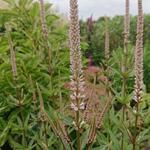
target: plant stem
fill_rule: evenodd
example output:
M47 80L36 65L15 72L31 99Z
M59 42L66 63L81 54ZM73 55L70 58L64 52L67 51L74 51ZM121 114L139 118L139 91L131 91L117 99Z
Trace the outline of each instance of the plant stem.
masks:
M122 90L122 97L124 97L125 98L127 94L127 74L126 76L128 69L127 70L128 54L128 44L129 40L130 26L130 21L129 6L129 0L126 0L125 11L124 27L124 45L123 60L122 72L123 74L122 79L123 77ZM125 104L123 104L122 111L122 117L123 123L125 122L126 118L126 108ZM122 132L121 146L121 150L124 150L124 132Z
M124 150L124 132L122 132L121 147L121 150ZM123 106L122 111L122 117L124 123L125 121L125 106Z
M22 144L25 146L23 147L27 147L26 135L25 131L24 120L22 110L22 106L20 106L20 111L21 109L20 113L20 117L22 125L22 131L23 129L22 134Z
M81 150L81 143L80 130L80 99L78 98L76 98L77 105L78 111L76 111L76 124L77 128L76 132L77 138L77 150ZM75 74L75 77L78 84L79 84L78 77L77 79L77 74ZM79 87L77 87L76 94L77 96L79 92Z
M77 150L81 150L81 143L80 130L80 112L78 110L76 113L76 119L77 129L76 133L77 137Z
M137 129L138 123L138 117L139 107L139 103L137 103L136 106L136 112L137 112L135 120L135 126Z
M133 150L137 149L136 148L136 144L138 132L137 129L138 131L138 121L139 115L138 117L139 107L139 103L137 101L136 107L136 111L137 113L135 117L135 123L136 133L134 137L133 138L132 144L133 146Z
M133 144L133 150L136 150L136 146L137 145Z
M110 127L111 129L111 118L110 117L111 111L109 109L108 114L109 129ZM107 86L107 95L110 99L110 91ZM108 62L107 64L107 68L108 78L109 76L108 66ZM111 142L111 136L109 134L109 140L108 138L110 144ZM109 85L109 78L107 80L107 85ZM110 145L108 149L111 150L112 148L111 149Z
M91 144L88 144L87 149L87 150L91 150Z
M47 148L48 148L48 144L47 133L47 123L45 121L44 126L44 128L45 140Z
M125 75L123 74L123 79L122 92L122 96L125 97L126 97L127 87L126 89L127 84ZM124 103L122 109L122 119L124 123L126 119L126 114L125 116L126 112L126 108ZM124 150L124 132L122 132L121 146L121 150ZM126 63L127 65L127 58L125 54L125 56L124 59L125 57L124 64L124 72L123 73L126 73L127 68Z
M66 146L66 142L65 144L64 139L59 131L56 127L56 126L46 112L43 112L47 120L47 122L51 127L56 136L59 137L60 140L63 146L64 150L67 150ZM72 149L70 150L73 150L73 146ZM70 147L72 146L71 144Z

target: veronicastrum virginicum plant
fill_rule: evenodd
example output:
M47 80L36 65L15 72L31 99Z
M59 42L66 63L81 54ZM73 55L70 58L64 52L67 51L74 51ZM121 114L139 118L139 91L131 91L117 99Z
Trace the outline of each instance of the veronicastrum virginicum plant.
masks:
M71 102L71 108L74 114L73 117L73 129L75 130L76 134L76 145L74 145L71 141L68 133L68 129L67 129L62 121L56 117L56 123L53 123L53 122L49 117L45 111L44 108L42 95L40 94L39 94L41 101L40 105L41 109L41 113L47 122L49 123L53 130L56 135L60 138L66 150L69 145L70 149L72 149L77 148L75 149L81 150L83 147L83 141L82 136L84 127L84 124L88 124L84 118L86 117L84 111L89 109L93 109L87 104L91 104L86 101L87 94L86 92L87 84L85 80L82 64L82 56L80 44L80 31L78 13L78 7L77 0L70 0L70 17L69 28L70 26L69 33L70 55L71 80L69 89L71 90L70 96ZM91 115L94 115L92 120L89 125L89 132L85 140L84 138L84 141L86 141L86 149L90 150L91 149L93 144L96 137L97 132L101 127L104 116L106 111L109 106L111 97L110 99L110 96L105 103L105 104L101 111L97 109L97 112L93 113L90 112ZM92 98L88 97L88 101L92 101ZM96 107L93 104L92 107ZM39 89L39 93L41 93ZM93 83L96 84L96 82ZM93 90L90 91L93 92Z

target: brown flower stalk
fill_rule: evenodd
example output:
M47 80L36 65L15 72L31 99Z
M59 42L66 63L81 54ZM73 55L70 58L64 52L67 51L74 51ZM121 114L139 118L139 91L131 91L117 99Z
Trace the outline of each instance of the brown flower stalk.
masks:
M93 16L91 15L87 20L87 29L90 34L92 34L94 26Z
M105 17L105 59L108 60L110 56L109 57L110 53L110 47L109 36L109 32L108 19L109 19L106 15Z
M57 123L60 130L60 134L62 137L68 144L71 150L73 150L73 148L71 140L68 134L67 130L65 126L59 118L57 116Z
M111 97L109 97L106 101L106 103L101 111L98 111L95 115L94 119L93 120L93 124L91 126L90 131L88 137L87 145L87 149L89 150L93 143L96 137L97 132L101 127L102 126L105 114L108 110L109 107L111 103Z
M45 18L45 11L44 4L44 0L39 0L40 4L40 10L41 8L40 13L41 19L42 31L45 38L48 38L48 31Z
M44 0L39 0L40 4L40 11L41 23L43 35L46 49L47 49L48 57L48 68L50 75L52 71L51 64L51 59L52 61L51 56L52 54L50 46L48 39L48 33L49 35L48 30L45 17L45 11L44 4Z
M94 23L92 15L87 19L87 33L88 43L90 47L92 43L92 37L94 29Z
M102 125L105 113L106 113L111 103L111 99L113 98L109 97L109 100L108 98L106 104L105 104L103 109L102 112L99 113L97 117L96 126L97 129L100 129Z
M13 78L14 81L18 80L17 79L17 69L16 60L16 56L13 44L11 37L11 33L10 35L11 30L9 25L7 24L5 25L8 38L9 47L10 51L10 58L12 70Z
M37 90L40 102L40 106L39 119L44 123L48 123L57 137L59 137L59 140L60 138L62 144L63 144L64 149L67 150L67 148L66 144L68 144L71 150L73 150L73 147L71 141L67 132L64 125L57 116L56 120L56 124L53 122L51 118L50 118L45 110L44 105L44 103L41 91L37 83ZM45 132L45 136L46 138L46 134Z
M46 120L45 113L43 112L45 112L43 99L41 91L38 84L37 85L37 90L40 102L40 108L39 117L40 121L45 122Z
M101 127L103 123L104 117L106 113L107 112L109 107L111 103L111 99L112 99L110 96L108 100L107 98L106 104L105 104L103 109L95 114L95 116L93 120L93 124L91 126L90 131L88 137L87 145L87 149L90 150L90 148L94 142L94 141L96 137L97 132Z
M29 74L29 81L32 92L32 99L34 104L38 103L37 102L37 99L36 92L32 78L31 74L30 76Z
M142 100L142 96L141 94L143 87L143 23L144 25L143 15L142 0L138 0L138 10L137 27L137 34L136 39L135 56L135 62L134 66L135 72L135 83L134 90L135 88L134 93L134 100L138 103Z

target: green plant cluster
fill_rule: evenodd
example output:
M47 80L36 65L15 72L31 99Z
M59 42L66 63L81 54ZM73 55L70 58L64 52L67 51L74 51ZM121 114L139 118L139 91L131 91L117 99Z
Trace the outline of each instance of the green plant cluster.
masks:
M50 47L52 51L52 60L51 64L52 70L49 74L48 67L47 46L42 33L40 17L40 10L39 3L32 0L6 0L7 4L7 9L1 9L0 12L0 73L0 149L8 150L11 149L18 150L45 149L47 142L51 150L56 148L58 144L54 135L49 126L41 121L40 113L39 94L37 89L39 88L42 94L46 108L50 110L52 109L56 110L64 106L68 98L64 85L68 80L69 74L69 51L66 45L67 41L67 30L66 21L55 14L51 8L51 4L46 4L46 19L49 31L49 36L47 40L50 42ZM11 61L11 49L13 49L15 53L17 69L17 76L14 82ZM8 26L8 31L5 27ZM63 104L62 101L62 96L63 98Z

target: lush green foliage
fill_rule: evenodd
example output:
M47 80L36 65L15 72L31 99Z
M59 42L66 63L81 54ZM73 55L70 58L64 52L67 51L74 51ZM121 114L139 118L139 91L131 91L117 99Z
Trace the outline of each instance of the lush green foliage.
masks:
M48 142L51 148L52 149L56 149L57 142L54 135L46 124L42 123L38 117L39 113L39 103L36 84L40 87L46 107L50 110L51 106L54 109L59 109L61 104L62 108L67 98L66 92L64 89L64 83L68 80L69 72L68 68L69 64L69 52L66 46L67 29L64 21L54 14L51 10L51 5L47 4L46 7L46 18L50 33L49 40L51 44L50 46L52 50L53 59L52 60L52 75L50 76L48 71L47 54L47 48L42 34L41 27L39 5L38 1L33 3L31 0L24 1L20 0L19 2L10 0L11 1L7 1L9 4L9 9L5 9L1 10L0 23L1 32L0 41L0 103L0 147L4 147L1 149L9 149L8 145L13 149L45 149L44 147L46 143L45 138L48 137ZM10 57L10 50L9 46L10 44L9 37L13 44L13 48L16 54L16 58L17 70L18 74L16 82L13 81L13 77L12 73ZM7 32L5 27L7 23L11 31ZM63 105L61 100L61 98L63 95ZM45 130L47 131L45 136Z

